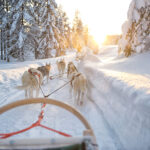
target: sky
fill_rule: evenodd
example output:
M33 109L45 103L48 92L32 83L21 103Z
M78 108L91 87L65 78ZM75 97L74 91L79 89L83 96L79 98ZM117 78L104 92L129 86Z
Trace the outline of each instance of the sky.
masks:
M107 34L108 35L117 34L121 34L121 27L124 22L127 18L127 13L131 0L56 0L57 3L62 5L64 12L65 10L71 22L73 20L74 16L76 10L79 10L81 19L85 25L88 25L90 32L91 35L93 35L97 43L100 44L103 42Z

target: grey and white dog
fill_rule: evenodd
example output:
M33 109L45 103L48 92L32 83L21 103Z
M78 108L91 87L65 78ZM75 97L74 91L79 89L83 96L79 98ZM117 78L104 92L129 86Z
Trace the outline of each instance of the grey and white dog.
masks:
M51 65L50 64L46 64L45 66L38 67L37 70L39 70L42 74L44 78L46 75L47 81L48 84L49 75L51 67Z

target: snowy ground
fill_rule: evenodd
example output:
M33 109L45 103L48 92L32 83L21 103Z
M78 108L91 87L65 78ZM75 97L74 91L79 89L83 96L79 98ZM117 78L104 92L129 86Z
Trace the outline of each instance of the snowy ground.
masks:
M150 72L149 68L150 60L150 54L149 52L138 55L135 55L125 59L117 54L117 47L113 46L108 47L103 47L101 53L96 56L87 54L81 62L75 62L73 56L65 56L66 63L72 60L78 65L78 69L86 75L88 79L88 84L89 90L84 106L80 107L78 106L74 106L73 100L69 92L69 85L50 96L50 98L56 99L70 104L78 109L85 117L89 122L94 130L99 146L99 150L150 150L150 101ZM57 59L53 59L34 61L19 63L0 63L0 107L8 103L24 98L24 92L16 90L14 87L21 84L20 80L22 73L30 67L36 67L42 65L46 62L51 62L52 66L51 75L57 74L57 69L55 64L58 58ZM17 108L0 116L0 133L6 133L16 131L26 127L36 121L41 106L37 104L38 105L30 105ZM45 116L43 122L44 125L54 128L75 136L81 135L84 128L82 124L75 117L64 110L56 107L47 105L45 109ZM14 136L13 138L35 137L39 136L42 137L57 136L56 134L38 127L22 134ZM65 74L64 77L60 79L51 80L48 84L46 82L42 87L46 95L62 85L67 81ZM42 97L42 92L40 96Z

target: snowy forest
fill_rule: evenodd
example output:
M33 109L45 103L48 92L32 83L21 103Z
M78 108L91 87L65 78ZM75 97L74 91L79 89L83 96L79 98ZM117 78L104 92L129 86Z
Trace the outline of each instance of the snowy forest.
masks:
M82 20L78 11L75 12L74 19L72 23L70 23L66 13L61 6L58 6L55 0L25 0L0 0L0 59L8 62L13 60L22 61L34 59L39 59L55 57L65 55L66 49L70 50L75 49L79 52L85 46L91 48L94 52L98 52L99 48L93 37L89 32L88 26L83 24ZM122 34L120 39L118 43L118 54L122 53L127 57L133 53L147 51L150 46L150 0L132 0L128 10L127 19L122 26ZM109 43L109 41L106 42Z
M98 46L94 42L93 37L89 34L87 26L83 24L78 11L75 14L72 27L69 22L66 12L65 13L60 5L59 7L55 1L56 0L0 0L0 54L1 60L5 60L8 62L15 59L19 61L23 61L29 59L40 59L60 56L65 54L65 50L69 48L70 49L74 48L80 51L82 47L87 45L94 49L98 49Z
M147 51L150 46L150 0L132 0L132 1L129 7L127 16L128 16L127 20L125 22L122 26L122 37L120 41L119 42L119 53L123 52L125 56L129 56L133 53L137 52L138 53L142 52Z

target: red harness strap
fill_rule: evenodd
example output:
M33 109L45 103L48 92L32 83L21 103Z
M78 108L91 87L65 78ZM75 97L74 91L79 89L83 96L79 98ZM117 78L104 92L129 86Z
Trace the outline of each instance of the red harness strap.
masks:
M46 105L47 104L43 104L42 107L42 109L40 113L37 121L28 127L24 129L14 132L8 133L0 133L0 139L4 139L12 136L18 134L22 133L35 127L39 126L48 130L55 132L59 134L67 137L71 137L71 135L67 134L57 130L47 127L41 124L41 122L44 116L44 110L43 110Z
M31 69L28 69L28 72L35 76L37 75L40 79L40 74L39 74L36 72L32 72Z

